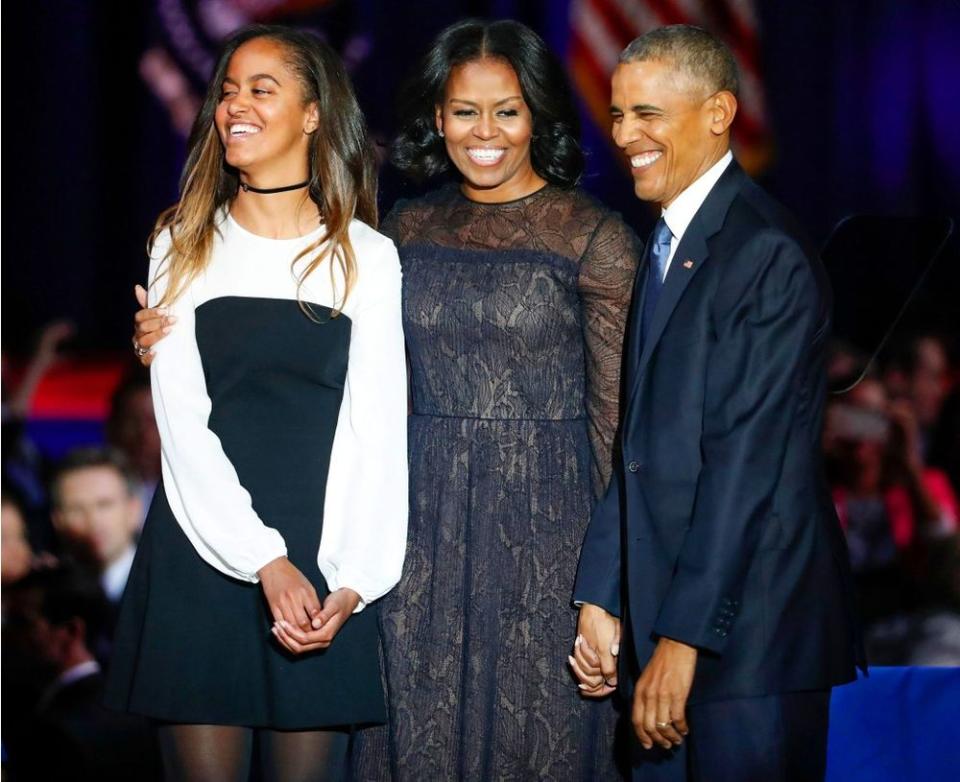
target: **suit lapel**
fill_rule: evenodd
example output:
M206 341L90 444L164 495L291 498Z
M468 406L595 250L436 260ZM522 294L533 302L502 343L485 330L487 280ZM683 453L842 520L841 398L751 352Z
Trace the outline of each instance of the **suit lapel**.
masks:
M734 159L710 192L684 233L671 262L665 281L650 324L650 332L645 336L640 357L629 376L630 398L632 402L651 357L687 287L709 258L708 240L720 230L730 206L746 177ZM633 325L632 334L636 334L639 326ZM638 314L634 310L634 320L639 319ZM642 288L638 287L635 293L642 293ZM644 263L644 281L646 276Z

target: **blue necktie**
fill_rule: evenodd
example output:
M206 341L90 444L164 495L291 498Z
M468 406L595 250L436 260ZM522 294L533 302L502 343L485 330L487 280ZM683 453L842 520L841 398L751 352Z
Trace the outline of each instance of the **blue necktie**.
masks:
M643 341L646 341L652 319L664 282L664 273L669 255L672 238L672 233L662 217L657 221L648 243L649 259L643 309L642 328Z

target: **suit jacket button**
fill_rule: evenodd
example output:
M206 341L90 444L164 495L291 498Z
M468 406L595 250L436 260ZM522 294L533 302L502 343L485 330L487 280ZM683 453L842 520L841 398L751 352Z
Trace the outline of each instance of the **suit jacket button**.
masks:
M636 461L630 461L627 467L628 471L632 473L638 472L640 468L640 464Z

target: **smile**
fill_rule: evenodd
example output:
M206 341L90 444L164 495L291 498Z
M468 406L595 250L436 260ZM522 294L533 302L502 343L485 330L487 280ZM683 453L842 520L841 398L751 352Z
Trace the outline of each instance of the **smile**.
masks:
M468 148L467 153L471 160L475 163L482 166L489 166L496 165L504 157L506 150L502 148Z
M630 164L633 169L642 169L650 166L662 157L663 153L662 151L648 151L630 157Z
M262 130L255 125L238 123L237 124L231 125L229 129L230 136L235 138L248 136L257 134Z

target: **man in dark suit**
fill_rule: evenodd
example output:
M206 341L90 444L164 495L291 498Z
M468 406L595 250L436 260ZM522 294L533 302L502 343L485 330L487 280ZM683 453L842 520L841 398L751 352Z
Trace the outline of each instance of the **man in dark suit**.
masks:
M783 210L741 170L729 151L729 132L737 107L738 76L730 50L706 31L685 25L653 30L624 49L612 81L613 138L629 159L637 197L660 206L661 214L638 273L626 346L620 464L594 513L583 547L574 598L581 608L572 666L585 696L602 697L620 686L632 699L632 720L640 745L633 758L635 780L816 780L824 774L830 687L855 679L855 665L864 663L853 614L846 546L821 474L820 435L825 392L824 359L830 319L829 289L821 264Z

